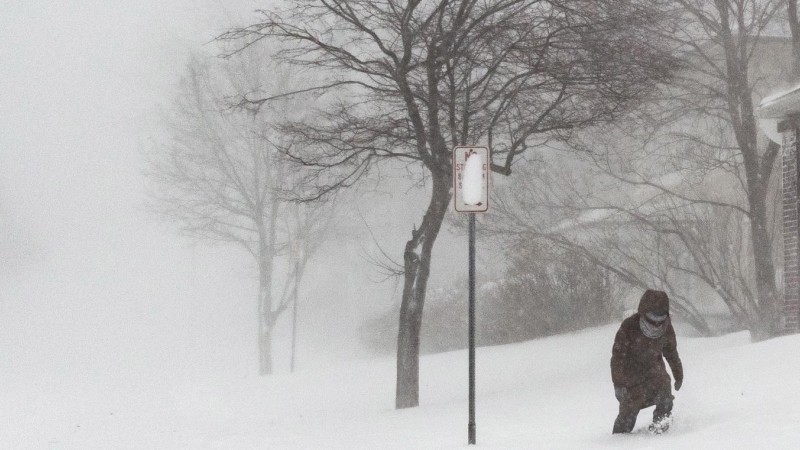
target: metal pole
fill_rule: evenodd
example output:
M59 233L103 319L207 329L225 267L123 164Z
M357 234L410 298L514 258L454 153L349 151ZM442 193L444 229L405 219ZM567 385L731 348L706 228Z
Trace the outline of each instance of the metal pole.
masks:
M293 295L294 299L293 304L292 339L291 350L291 354L290 371L294 373L295 361L296 345L297 323L298 299L298 286L299 282L298 278L299 270L299 261L296 261L295 266L295 281L293 291Z
M469 412L468 435L468 445L476 445L475 401L475 291L475 213L470 213L469 216Z

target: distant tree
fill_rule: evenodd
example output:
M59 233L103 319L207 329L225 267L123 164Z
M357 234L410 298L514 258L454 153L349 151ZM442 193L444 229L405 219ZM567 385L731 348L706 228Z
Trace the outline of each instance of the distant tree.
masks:
M738 290L750 288L744 283L753 272L747 261L741 221L724 208L713 209L704 204L683 202L667 196L655 189L644 189L617 182L602 171L578 160L561 158L557 167L542 161L536 165L548 173L496 190L494 220L482 230L492 238L508 245L523 239L533 242L544 242L581 256L588 262L611 274L618 285L617 293L624 292L623 285L634 292L655 287L666 290L672 299L673 313L705 334L713 333L706 319L695 305L698 284L705 284L718 292L723 300L731 302L731 309L742 323L747 323L747 311L735 306L743 298ZM523 175L531 172L523 169Z
M779 300L775 280L773 249L774 223L771 182L780 148L777 144L759 138L755 105L764 74L758 73L754 62L760 55L762 35L774 22L776 14L782 7L782 1L758 0L716 0L712 3L698 0L675 0L675 5L684 11L685 28L679 33L664 32L677 45L677 50L689 64L689 69L674 85L672 104L682 115L696 119L699 126L690 127L687 132L670 131L671 136L685 144L682 156L673 151L670 167L681 167L680 157L692 173L687 178L702 173L710 173L713 166L727 172L737 183L742 202L726 200L717 201L701 190L695 195L683 195L649 178L627 177L627 181L656 187L675 198L694 203L725 207L747 221L749 231L748 256L753 260L752 297L747 301L753 308L754 318L749 322L757 339L776 335L780 331Z
M619 299L614 296L618 291L614 285L614 275L580 252L556 245L552 242L544 240L529 241L526 237L517 236L517 240L510 253L510 263L502 277L486 295L492 299L490 305L484 306L480 312L481 322L485 322L481 341L488 345L519 341L584 329L593 326L602 325L619 318L621 311Z
M283 151L307 170L305 198L314 199L354 184L383 159L406 161L432 195L420 225L414 227L403 253L404 287L399 318L396 403L398 409L418 405L420 332L433 247L451 198L451 149L457 145L484 143L492 148L491 171L509 176L513 164L537 142L562 136L572 129L612 119L646 94L653 81L668 76L676 65L657 38L645 31L664 18L658 1L508 0L412 0L407 2L366 0L303 0L261 11L261 20L249 26L232 29L219 38L238 45L230 56L265 40L284 46L276 52L277 59L318 72L323 80L315 89L299 89L285 94L314 93L330 100L319 112L300 121L289 121L282 130L292 137ZM283 96L244 95L239 105L259 107Z
M517 235L516 241L504 255L510 260L508 266L495 276L482 277L491 280L479 287L479 301L476 306L476 341L479 346L508 344L587 328L608 323L619 318L622 312L613 275L580 252L565 248L543 239L528 240L528 236ZM421 336L421 351L426 354L467 348L467 317L467 280L463 276L442 287L430 289ZM391 349L391 339L387 338L387 331L395 329L398 310L393 310L364 324L361 330L361 338L373 350L383 353Z
M791 59L780 48L780 41L763 35L775 26L776 14L786 6L783 1L755 0L673 0L680 27L660 30L659 34L673 43L675 55L685 62L683 71L666 83L653 88L653 101L638 109L634 115L612 127L599 128L571 143L588 165L584 177L593 172L596 185L573 188L561 183L562 194L544 200L576 213L601 210L610 213L607 222L626 223L627 236L598 236L593 253L607 263L615 255L617 268L628 271L633 284L654 283L667 287L673 285L676 272L706 286L728 305L734 317L751 330L756 340L774 336L781 331L780 302L776 280L774 244L780 222L776 219L777 179L774 175L779 164L779 146L759 135L755 108L761 96L786 80ZM681 286L674 286L683 315L703 331L707 326L697 312L691 310L692 299ZM630 203L630 193L649 192L647 196ZM631 247L633 230L638 229L638 245ZM609 196L609 192L628 195Z
M307 261L321 244L332 221L333 202L309 207L288 201L285 193L291 190L294 173L272 143L276 133L270 125L276 118L266 110L256 114L229 108L229 98L252 92L262 92L280 88L281 74L273 67L245 59L224 64L195 57L190 62L167 120L168 140L149 152L146 174L150 182L150 207L162 218L178 223L183 234L207 242L237 245L251 255L257 267L259 278L258 303L258 341L259 371L261 375L272 374L272 332L278 320L291 303L292 284L299 284ZM278 265L280 258L289 258L291 247L297 241L303 248L298 263ZM282 290L275 288L280 279L285 280ZM282 277L277 271L280 267L287 267Z

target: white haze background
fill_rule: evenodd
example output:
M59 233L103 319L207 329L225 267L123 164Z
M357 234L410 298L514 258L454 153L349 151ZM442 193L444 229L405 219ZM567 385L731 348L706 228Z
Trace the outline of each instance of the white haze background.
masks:
M311 264L301 292L298 375L288 376L289 317L283 318L275 340L276 377L260 378L256 375L256 280L250 260L236 249L193 244L153 218L144 207L141 151L163 136L157 117L167 108L191 51L217 52L211 40L227 26L249 20L263 1L0 1L0 389L0 448L148 449L253 448L462 448L466 439L466 352L422 357L422 406L411 411L393 411L394 365L391 356L368 363L355 363L369 355L356 339L360 322L395 307L399 293L393 283L375 284L376 273L360 256L374 244L357 213L361 210L381 245L397 259L414 221L421 219L426 199L420 190L385 191L366 196L345 211L347 234L336 237ZM745 448L795 448L799 410L791 392L797 392L796 361L798 341L794 336L751 345L743 334L714 339L683 339L686 385L677 397L675 432L658 440L639 434L621 438L609 435L616 408L606 363L614 325L567 336L478 351L479 442L488 448L634 448L721 448L741 444ZM431 285L441 284L466 271L465 239L445 234L437 241Z
M36 2L3 1L0 5L0 241L0 372L4 384L0 396L10 389L31 392L30 401L59 402L52 394L80 388L110 390L136 390L144 392L151 386L207 377L254 377L256 373L256 276L248 256L234 248L197 245L174 234L175 228L157 221L144 207L145 189L141 152L163 137L158 117L168 107L191 51L215 55L220 50L211 40L228 26L250 20L264 1L147 1L133 2L101 1ZM364 260L362 248L372 246L371 239L357 241L335 238L311 264L301 290L298 366L301 370L364 357L367 351L357 341L357 327L361 320L392 308L399 294L391 282L376 284L371 281L380 278ZM379 192L363 203L348 206L344 215L358 236L369 236L357 212L361 209L383 247L398 256L415 220L420 220L425 204L424 193L403 190L397 196ZM274 346L276 372L288 370L289 315L281 319ZM434 277L444 278L467 264L445 262ZM458 249L466 245L447 244L447 237L436 245Z

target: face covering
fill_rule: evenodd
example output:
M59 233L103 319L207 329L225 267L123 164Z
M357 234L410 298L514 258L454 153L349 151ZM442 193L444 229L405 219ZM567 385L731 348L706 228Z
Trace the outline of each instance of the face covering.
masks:
M654 339L662 336L666 330L667 326L667 320L663 321L660 325L655 325L649 322L641 315L639 323L640 328L644 335L649 338Z

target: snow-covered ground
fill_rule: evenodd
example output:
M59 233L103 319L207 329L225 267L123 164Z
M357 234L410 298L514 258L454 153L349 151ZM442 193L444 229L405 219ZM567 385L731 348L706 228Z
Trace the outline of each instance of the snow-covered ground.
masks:
M119 376L114 380L65 380L61 383L20 380L2 384L0 440L1 449L78 449L82 450L163 449L436 449L467 448L467 359L464 350L421 358L421 406L400 412L393 409L395 365L387 358L328 369L273 376L165 383L160 380ZM477 448L492 449L797 449L800 442L800 336L790 336L753 344L744 332L717 338L678 338L686 375L682 390L676 393L673 427L668 435L654 436L643 432L653 408L641 412L634 434L614 437L610 432L617 411L609 374L610 347L617 326L609 326L513 345L478 349Z

